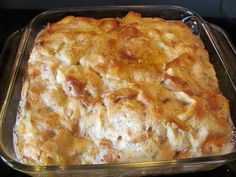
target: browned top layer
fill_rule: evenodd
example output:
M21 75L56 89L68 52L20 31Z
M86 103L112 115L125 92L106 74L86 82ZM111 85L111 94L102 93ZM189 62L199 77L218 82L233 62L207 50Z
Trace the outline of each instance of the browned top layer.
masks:
M231 125L229 119L229 105L227 99L220 94L214 70L208 59L208 54L199 38L191 33L189 28L181 22L169 21L158 18L142 18L139 13L130 12L122 19L107 18L101 19L68 16L56 23L48 25L38 36L28 62L20 106L20 113L16 128L16 150L20 159L25 163L46 165L55 164L87 164L163 160L205 156L226 153L231 151L233 147L231 140Z

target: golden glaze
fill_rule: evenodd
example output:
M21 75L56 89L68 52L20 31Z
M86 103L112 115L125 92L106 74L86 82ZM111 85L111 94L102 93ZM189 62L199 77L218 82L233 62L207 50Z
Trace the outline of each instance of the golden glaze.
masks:
M227 100L219 91L218 85L214 70L208 59L208 54L199 38L191 33L188 27L180 22L168 21L158 18L142 18L139 13L130 12L122 19L107 18L101 19L68 16L56 23L48 25L39 35L36 40L28 62L20 106L20 111L16 127L16 151L19 157L24 163L45 165L60 164L82 164L128 162L162 160L204 156L226 153L232 151L231 134L232 128L230 123L229 104Z

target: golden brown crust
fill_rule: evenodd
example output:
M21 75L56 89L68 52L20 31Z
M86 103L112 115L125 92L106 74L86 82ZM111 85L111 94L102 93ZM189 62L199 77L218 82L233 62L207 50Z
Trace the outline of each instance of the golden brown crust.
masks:
M200 39L192 34L187 26L180 22L167 21L159 18L142 18L139 13L130 12L122 19L105 18L101 19L68 16L56 23L47 25L37 38L26 68L26 77L22 91L22 98L20 106L20 112L16 127L17 137L16 151L23 162L30 164L48 165L57 164L87 164L163 160L214 155L231 152L233 145L230 137L232 128L229 118L229 104L226 98L220 94L217 81L213 67L209 62L208 55Z

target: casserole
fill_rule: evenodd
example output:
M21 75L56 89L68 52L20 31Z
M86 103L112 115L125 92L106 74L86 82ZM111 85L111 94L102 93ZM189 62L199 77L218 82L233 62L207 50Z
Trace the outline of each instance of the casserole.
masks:
M22 83L24 67L29 57L29 54L36 36L39 31L49 22L53 22L57 21L63 17L69 15L94 17L98 18L109 17L123 17L127 12L132 10L141 12L143 16L158 17L170 20L180 20L191 27L193 33L202 39L209 53L211 62L214 65L219 82L220 88L225 96L230 100L231 105L231 116L234 122L234 114L232 107L235 102L233 98L235 97L234 82L232 73L235 63L228 58L225 61L223 52L228 45L222 45L208 24L200 17L195 13L189 10L173 6L143 6L141 7L111 7L95 8L73 9L67 9L50 11L37 16L24 31L17 50L17 54L13 61L9 79L6 85L8 89L6 95L2 108L1 115L1 146L3 153L2 157L12 166L19 170L33 174L47 175L51 173L68 175L68 173L73 174L83 174L83 173L94 175L94 173L99 174L102 176L110 175L115 176L115 175L148 174L164 174L175 173L210 169L222 164L235 158L235 153L233 152L229 154L211 157L206 157L190 159L139 163L132 163L105 165L51 166L34 166L24 165L17 162L14 152L13 144L12 140L13 128L15 121ZM235 54L233 49L231 55L233 59ZM229 43L229 49L231 47Z

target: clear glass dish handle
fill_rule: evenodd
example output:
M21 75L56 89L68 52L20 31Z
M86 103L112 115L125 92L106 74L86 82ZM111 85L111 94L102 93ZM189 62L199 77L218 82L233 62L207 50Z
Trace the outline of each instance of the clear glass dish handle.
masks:
M224 30L218 26L214 25L215 24L210 24L210 26L211 30L214 35L212 35L213 37L213 42L218 46L216 49L218 53L223 60L222 61L223 64L226 69L227 73L229 76L233 85L235 90L236 90L236 52L235 48L233 44L229 38Z
M19 44L23 33L24 29L20 29L11 34L7 39L0 55L0 107L1 109L4 99L5 101L5 97L8 87L9 82L9 77L13 68L12 67L13 64L18 51Z

